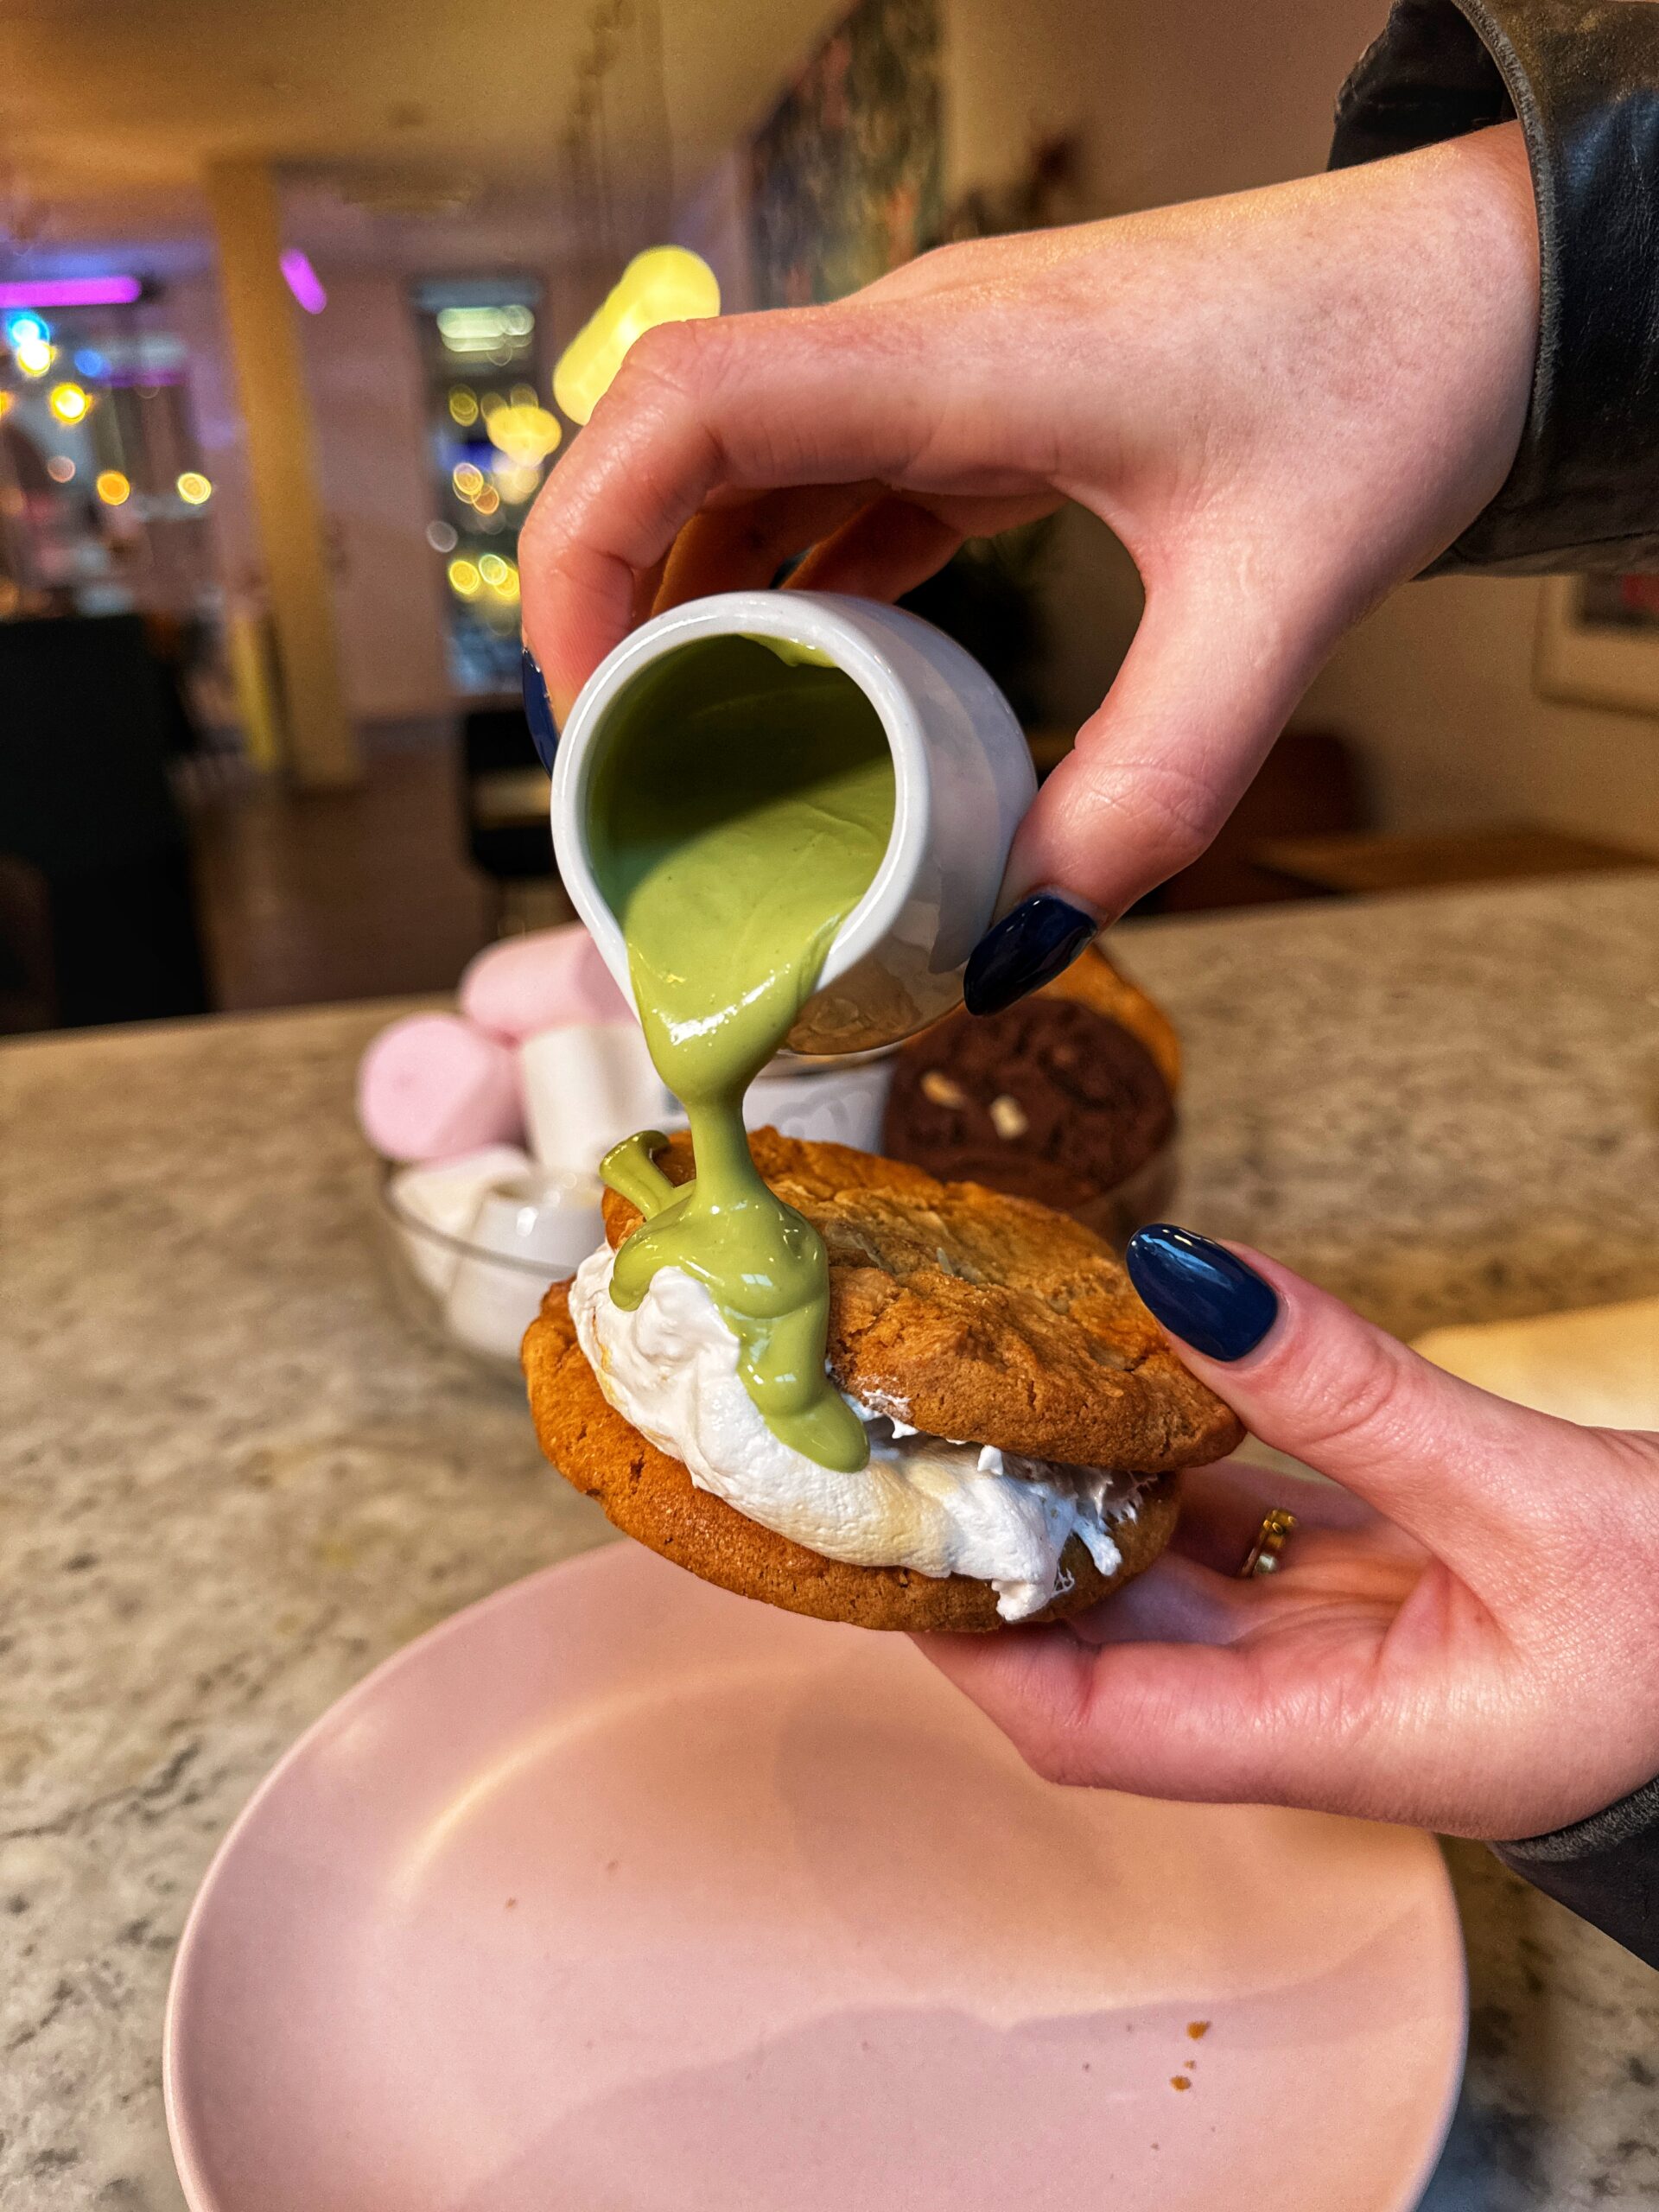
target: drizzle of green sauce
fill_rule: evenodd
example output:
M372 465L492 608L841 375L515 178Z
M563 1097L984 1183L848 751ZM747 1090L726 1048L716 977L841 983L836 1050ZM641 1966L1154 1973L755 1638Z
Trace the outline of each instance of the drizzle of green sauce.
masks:
M825 1466L852 1471L866 1464L868 1438L825 1370L830 1272L822 1241L808 1222L771 1193L753 1163L741 1117L747 1086L779 1047L815 988L835 935L874 878L891 836L894 803L892 753L868 697L840 670L791 661L753 641L723 638L691 645L653 665L620 698L607 725L588 798L589 849L598 884L624 928L636 1001L653 1065L688 1112L696 1179L677 1188L653 1164L659 1132L628 1137L601 1162L601 1175L646 1217L619 1251L610 1294L626 1310L638 1306L658 1268L674 1265L704 1284L740 1344L739 1373L767 1426L785 1442Z

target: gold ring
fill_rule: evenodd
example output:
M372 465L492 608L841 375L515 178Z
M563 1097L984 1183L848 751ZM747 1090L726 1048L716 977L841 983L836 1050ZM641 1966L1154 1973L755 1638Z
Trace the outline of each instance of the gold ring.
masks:
M1286 1544L1299 1525L1295 1516L1287 1510L1275 1507L1264 1515L1254 1542L1237 1573L1238 1579L1249 1579L1271 1574L1278 1571Z

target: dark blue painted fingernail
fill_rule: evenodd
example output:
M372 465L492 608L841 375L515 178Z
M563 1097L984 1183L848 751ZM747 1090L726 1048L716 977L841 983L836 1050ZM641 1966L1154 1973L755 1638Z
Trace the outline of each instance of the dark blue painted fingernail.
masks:
M969 957L963 979L963 999L969 1014L984 1016L998 1013L1064 971L1094 938L1099 926L1094 917L1060 895L1045 892L1027 898L984 936Z
M1278 1295L1261 1275L1222 1245L1192 1231L1161 1223L1138 1230L1127 1247L1127 1268L1136 1291L1158 1320L1173 1334L1208 1357L1229 1363L1243 1357L1261 1343L1278 1315Z
M527 646L521 652L521 683L524 711L537 753L550 775L552 772L557 743L557 734L547 687L539 665Z

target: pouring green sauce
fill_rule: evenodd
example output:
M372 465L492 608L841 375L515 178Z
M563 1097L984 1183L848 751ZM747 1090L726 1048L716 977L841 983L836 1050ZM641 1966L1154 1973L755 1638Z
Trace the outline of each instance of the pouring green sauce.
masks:
M589 847L597 882L624 929L635 996L652 1062L688 1114L696 1172L690 1185L673 1186L651 1158L664 1140L654 1131L625 1139L601 1163L601 1176L646 1217L619 1251L610 1294L626 1310L639 1305L657 1269L675 1265L704 1285L739 1342L739 1373L767 1426L785 1442L825 1466L853 1471L868 1459L866 1433L826 1374L829 1274L823 1243L809 1223L771 1193L754 1166L744 1130L741 1103L749 1084L781 1046L814 988L838 929L872 882L890 841L895 798L887 734L869 699L845 674L741 639L719 639L690 646L648 669L613 709L588 797Z

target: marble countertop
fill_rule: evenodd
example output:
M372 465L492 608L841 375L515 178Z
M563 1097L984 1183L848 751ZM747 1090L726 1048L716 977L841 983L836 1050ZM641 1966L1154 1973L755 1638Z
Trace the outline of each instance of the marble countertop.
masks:
M548 1477L512 1390L416 1342L386 1299L371 1231L374 1177L351 1119L353 1061L388 1009L361 1006L18 1042L0 1055L0 2196L22 2212L177 2212L159 2094L160 2025L169 1961L190 1899L217 1842L259 1777L307 1724L376 1662L461 1605L608 1533L594 1508ZM1659 877L1651 874L1151 923L1118 933L1125 959L1173 1012L1188 1047L1181 1219L1266 1247L1406 1335L1437 1322L1555 1310L1659 1291ZM1473 2005L1469 2075L1451 2143L1427 2201L1438 2212L1550 2212L1659 2196L1659 1978L1465 1845L1449 1850L1469 1942Z

